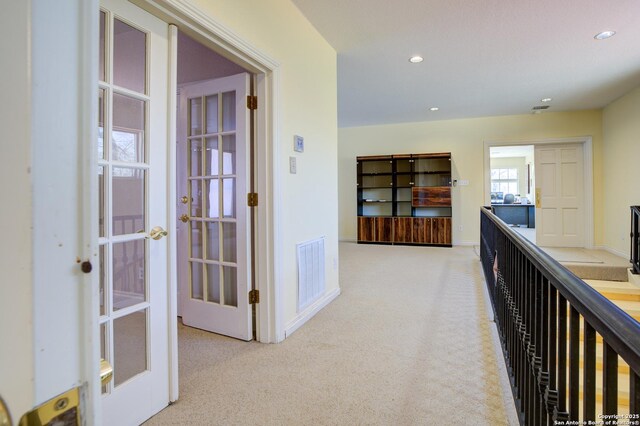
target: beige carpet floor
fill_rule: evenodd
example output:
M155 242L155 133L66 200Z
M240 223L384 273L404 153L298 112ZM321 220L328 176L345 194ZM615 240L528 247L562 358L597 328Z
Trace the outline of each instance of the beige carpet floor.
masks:
M342 295L281 344L246 343L183 326L179 327L180 375L180 399L148 421L148 425L516 425L517 421L487 300L479 260L473 247L441 248L340 244L340 276Z

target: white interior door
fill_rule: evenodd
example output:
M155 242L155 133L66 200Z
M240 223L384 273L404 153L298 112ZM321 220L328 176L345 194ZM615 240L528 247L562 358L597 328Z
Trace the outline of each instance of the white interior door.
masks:
M178 216L183 217L178 222L178 269L182 319L183 324L248 341L252 339L251 309L248 300L250 285L250 264L249 217L247 203L249 176L248 123L249 117L246 101L249 90L249 75L245 73L181 87L178 126Z
M549 145L535 146L536 193L536 241L539 246L562 247L584 247L584 187L583 144L569 144L567 145Z
M100 25L99 118L98 162L99 166L100 319L101 355L113 365L114 373L112 382L103 387L103 425L137 425L167 406L169 401L167 240L163 231L167 228L167 149L168 25L125 0L101 0Z

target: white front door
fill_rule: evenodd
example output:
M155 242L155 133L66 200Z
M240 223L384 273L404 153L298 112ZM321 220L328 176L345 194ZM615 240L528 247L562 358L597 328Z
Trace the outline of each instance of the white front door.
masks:
M103 425L137 425L167 406L169 401L167 239L163 230L170 228L167 222L167 167L168 25L127 1L119 0L101 0L100 25L99 112L98 166L99 172L100 315L101 355L113 365L114 373L113 380L103 388Z
M536 146L535 151L536 195L536 242L538 246L559 247L584 247L584 187L583 144L568 144L566 145L548 145Z
M250 168L250 155L248 139L249 116L246 101L249 90L249 74L243 73L237 75L181 87L178 126L178 214L183 219L178 221L178 276L183 324L248 341L252 339L251 307L248 300L250 285L250 219L247 204Z

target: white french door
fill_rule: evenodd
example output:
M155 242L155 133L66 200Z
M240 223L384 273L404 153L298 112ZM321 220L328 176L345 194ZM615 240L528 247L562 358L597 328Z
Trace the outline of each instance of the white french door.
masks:
M252 339L251 308L248 299L250 284L250 243L249 239L250 219L246 198L249 183L250 161L248 130L249 117L246 101L249 90L249 75L245 73L184 86L180 90L177 160L178 164L178 227L178 282L183 324L248 341Z
M163 238L167 228L167 167L168 25L127 1L119 0L101 0L100 23L98 172L99 176L100 330L101 355L113 365L113 380L103 388L103 425L137 425L164 408L169 402L167 238Z
M584 247L585 236L584 221L584 187L583 144L568 144L566 145L541 145L535 147L536 199L536 242L538 246L557 247Z

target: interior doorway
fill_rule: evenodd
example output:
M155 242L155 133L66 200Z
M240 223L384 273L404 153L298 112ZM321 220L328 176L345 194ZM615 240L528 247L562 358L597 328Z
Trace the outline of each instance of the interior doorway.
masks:
M253 340L252 310L247 295L251 287L253 249L251 209L244 200L252 187L252 115L246 100L251 90L253 76L245 69L211 50L182 32L178 32L177 55L177 114L176 155L177 267L178 315L186 325L244 340Z
M576 247L593 248L594 231L593 204L593 165L592 138L585 137L512 142L485 142L484 152L485 170L485 205L492 205L497 214L507 215L507 223L537 245L547 247ZM516 218L510 217L512 210L504 203L505 191L511 193L517 190L521 191L518 198L514 192L513 201L509 195L508 203L515 203L516 198L521 200L518 208L522 211ZM504 167L501 158L514 157L524 159L527 188L521 178L523 172L511 170L519 168L515 162ZM528 210L525 217L524 210ZM521 204L528 203L526 207Z
M491 205L494 209L495 214L532 242L536 243L535 190L535 153L533 145L513 145L509 146L495 146L490 148L490 193Z

